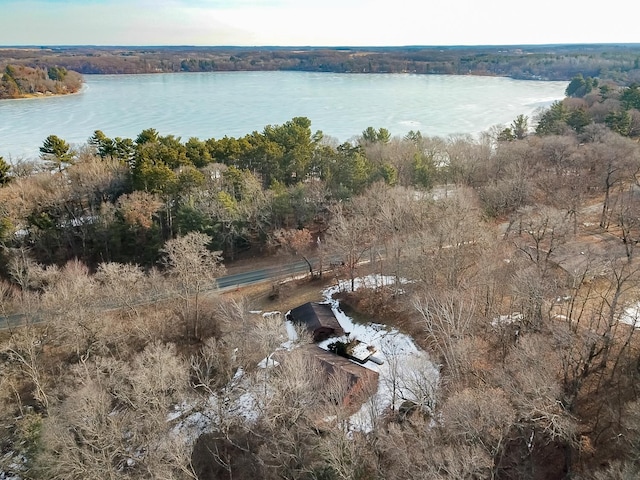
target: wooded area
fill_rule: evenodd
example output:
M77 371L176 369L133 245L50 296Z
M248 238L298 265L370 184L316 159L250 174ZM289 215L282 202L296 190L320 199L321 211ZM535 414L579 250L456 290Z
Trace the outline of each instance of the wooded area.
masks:
M614 81L620 84L640 81L640 44L592 44L588 45L520 45L498 46L418 46L396 47L249 47L113 47L83 46L0 49L0 68L4 69L8 64L23 65L35 68L58 66L84 74L104 74L176 72L298 70L303 71L349 73L397 73L507 76L518 79L569 80L578 74Z
M531 119L521 116L480 136L427 137L415 131L403 138L392 138L384 127L369 127L357 141L337 145L311 129L311 120L301 117L236 138L182 140L147 128L134 139L110 138L99 130L77 151L53 134L42 142L42 162L0 163L0 313L5 321L20 313L21 325L0 331L0 423L4 432L0 470L28 479L154 478L429 479L626 479L640 476L639 341L635 326L639 316L640 272L636 247L640 239L640 85L620 85L586 73L572 76L565 98ZM353 430L351 409L334 399L345 397L343 380L318 376L314 362L298 348L277 368L258 367L286 338L282 316L252 314L258 296L216 292L214 280L242 259L285 261L304 257L310 262L310 276L260 293L260 308L283 312L298 305L296 291L318 291L340 277L351 291L362 273L376 273L397 279L388 286L342 293L343 304L379 322L387 322L411 335L440 369L437 387L420 374L412 379L413 400L401 398L381 415L370 404L372 430ZM181 420L199 417L209 428L192 438ZM389 388L400 392L399 376L393 376Z
M82 77L76 72L72 71L68 71L63 67L58 67L54 66L41 68L33 68L21 65L13 65L9 64L4 67L4 71L0 80L0 99L22 98L27 97L34 97L44 95L58 95L74 93L80 90L82 83Z

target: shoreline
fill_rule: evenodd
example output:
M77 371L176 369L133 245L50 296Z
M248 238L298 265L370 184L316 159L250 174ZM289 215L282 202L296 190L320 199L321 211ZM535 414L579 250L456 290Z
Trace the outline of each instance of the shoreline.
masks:
M83 86L78 90L74 92L64 93L53 93L49 92L45 93L27 94L19 97L14 97L4 98L0 97L0 101L15 100L25 100L42 99L60 97L76 95L82 93L85 87L84 81Z

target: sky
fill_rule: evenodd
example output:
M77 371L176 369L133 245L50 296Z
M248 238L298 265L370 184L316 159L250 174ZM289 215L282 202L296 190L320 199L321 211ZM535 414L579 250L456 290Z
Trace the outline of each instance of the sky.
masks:
M465 45L495 45L573 43L640 43L637 16L614 12L615 19L599 20L598 11L585 7L584 0L538 0L534 2L519 2L511 0L199 0L0 0L0 46L27 45L140 45L337 46Z

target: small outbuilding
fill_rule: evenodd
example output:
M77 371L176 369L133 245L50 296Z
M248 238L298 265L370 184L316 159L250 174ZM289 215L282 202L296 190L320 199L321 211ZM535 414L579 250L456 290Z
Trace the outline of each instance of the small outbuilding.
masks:
M331 337L335 337L343 336L345 332L335 316L329 304L313 302L309 302L291 310L288 315L289 319L294 323L304 325L312 336L315 342L319 342Z

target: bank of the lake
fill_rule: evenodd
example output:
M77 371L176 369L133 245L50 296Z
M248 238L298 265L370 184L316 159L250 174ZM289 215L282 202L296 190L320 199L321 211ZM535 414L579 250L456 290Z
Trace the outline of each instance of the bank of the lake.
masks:
M369 126L386 128L394 135L403 135L413 129L429 136L444 136L460 133L476 134L498 124L507 124L520 114L532 116L536 110L563 98L567 82L525 81L500 77L394 74L342 74L274 71L270 72L237 72L86 76L82 92L78 95L47 97L34 99L8 100L0 102L0 155L10 160L37 157L39 147L48 135L54 134L73 144L83 144L97 128L110 137L135 138L144 128L154 128L164 135L172 134L187 140L190 136L202 139L244 135L270 124L281 124L299 115L311 119L313 131L319 130L341 142L355 137Z
M0 99L0 103L8 101L30 100L39 99L43 99L57 97L62 97L81 94L83 90L81 88L76 91L63 93L54 93L50 92L40 93L41 92L35 93L24 94L18 97L14 98L4 98Z

